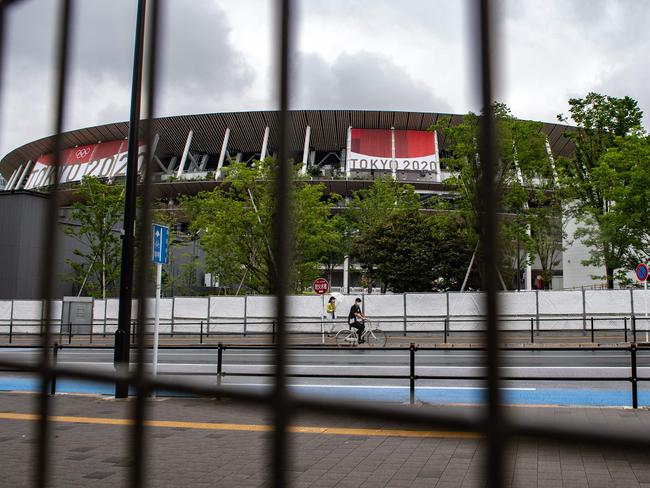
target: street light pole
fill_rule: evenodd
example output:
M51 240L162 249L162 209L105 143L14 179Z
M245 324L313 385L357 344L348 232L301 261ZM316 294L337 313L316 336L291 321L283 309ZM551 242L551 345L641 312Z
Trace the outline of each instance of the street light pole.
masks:
M130 352L129 340L130 334L132 300L134 248L134 227L136 212L136 205L138 166L139 128L141 101L141 96L146 0L138 0L136 23L129 127L124 216L123 220L121 266L119 299L118 328L115 335L115 341L114 360L116 369L120 372L124 373L128 372ZM116 383L115 398L124 398L128 397L128 384Z

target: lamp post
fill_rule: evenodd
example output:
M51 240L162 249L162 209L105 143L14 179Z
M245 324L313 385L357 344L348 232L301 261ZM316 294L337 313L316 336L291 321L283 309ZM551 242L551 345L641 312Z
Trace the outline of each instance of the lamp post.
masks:
M124 216L123 220L121 266L119 298L118 327L115 336L114 363L118 372L127 373L129 368L130 350L129 342L130 336L132 299L133 289L134 229L136 210L137 178L138 174L139 123L140 117L145 16L146 0L138 0L137 11L133 67L131 94L130 121L129 126ZM128 394L128 384L124 382L116 382L115 398L126 398Z

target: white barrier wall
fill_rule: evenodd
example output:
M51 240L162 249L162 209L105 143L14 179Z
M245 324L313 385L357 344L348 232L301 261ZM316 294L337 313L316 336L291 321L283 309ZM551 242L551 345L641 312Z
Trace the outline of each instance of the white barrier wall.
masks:
M390 331L404 331L405 324L408 332L442 331L446 320L450 330L484 330L483 309L484 293L451 293L410 293L402 295L347 295L335 294L337 301L336 320L326 316L325 305L330 295L323 296L305 295L288 297L288 327L291 332L317 332L345 327L349 310L357 297L361 297L364 312L384 329ZM501 327L505 330L528 330L532 321L535 327L544 330L578 329L590 327L592 319L595 329L622 329L624 317L635 317L638 331L650 330L650 293L640 289L628 290L544 291L500 292ZM202 321L204 333L266 333L271 331L275 313L275 298L271 296L216 296L212 297L186 297L164 298L160 300L160 324L162 333L198 333ZM5 334L11 326L13 333L35 333L40 331L43 309L41 301L35 300L0 301L0 334ZM105 300L93 300L93 334L113 334L117 327L119 301L113 298ZM53 301L51 308L51 322L55 332L59 331L62 306L60 301ZM148 323L153 324L154 300L150 298L147 302ZM137 318L137 301L133 300L132 319Z

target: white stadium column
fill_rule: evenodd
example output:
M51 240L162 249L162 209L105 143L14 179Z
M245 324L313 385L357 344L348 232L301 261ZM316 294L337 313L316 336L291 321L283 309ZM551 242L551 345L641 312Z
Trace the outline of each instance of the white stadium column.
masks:
M525 284L526 290L532 290L532 256L530 253L527 257L527 262L525 276ZM514 165L515 163L516 174L520 184L524 186L523 176L519 165L516 156L516 149L514 146L514 140L513 142L513 151L515 155ZM526 224L526 234L531 237L531 228L530 224ZM526 209L528 209L528 203L527 200L524 204ZM516 278L519 279L519 276Z
M396 154L395 133L395 128L391 126L391 159L395 160L396 158ZM396 168L392 166L392 176L393 180L396 180Z
M176 177L179 179L184 170L186 162L189 152L191 143L193 136L193 130L190 130L187 139L182 157L179 166Z
M349 166L348 162L351 152L351 134L352 126L349 126L347 136L346 155L345 164L345 168L346 178L349 178L351 172L351 168Z
M8 184L7 185L6 190L10 190L14 189L15 185L16 182L23 169L23 165L20 165L18 169L13 173Z
M25 166L25 167L17 181L15 185L14 189L19 189L23 186L27 176L31 170L33 164L33 160L29 160Z
M348 293L349 287L349 257L345 255L344 259L343 268L343 293Z
M436 182L440 183L442 181L440 157L440 152L438 142L437 130L434 130L435 152L436 150L437 162L436 160L437 165Z
M265 129L263 139L262 146L260 154L260 161L263 161L266 157L268 149L268 143L270 130L268 126Z
M310 143L311 129L309 125L306 126L303 154L301 174L305 175L307 171L308 160L309 156L309 147Z
M230 133L230 129L226 128L223 141L221 150L215 175L215 180L219 179L227 151L229 141Z

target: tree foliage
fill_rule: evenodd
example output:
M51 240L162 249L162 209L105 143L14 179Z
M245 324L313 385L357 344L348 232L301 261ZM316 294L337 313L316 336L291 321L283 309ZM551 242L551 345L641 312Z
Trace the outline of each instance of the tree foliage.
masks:
M115 228L122 216L124 200L123 186L119 184L107 184L96 178L87 176L80 183L76 191L77 201L72 205L71 222L64 227L65 234L77 240L81 246L73 250L75 258L66 260L74 272L65 278L74 284L81 294L97 297L115 296L117 290L120 272L120 255L121 251L119 233Z
M568 203L565 207L568 214L576 219L579 225L574 237L582 240L590 249L590 257L582 263L605 267L605 277L595 277L605 279L610 289L614 286L615 270L629 265L630 253L641 247L638 237L640 216L648 210L636 206L642 196L630 194L632 188L645 194L640 187L647 171L647 138L641 130L642 113L635 100L628 97L618 98L590 92L585 98L569 99L570 115L578 128L565 133L575 144L575 152L573 158L559 160L563 186L566 190ZM557 116L563 121L568 120L563 116Z
M271 241L273 216L276 209L275 180L277 164L271 157L257 162L252 168L242 163L231 164L227 169L223 185L210 192L203 192L195 196L184 197L181 202L189 222L191 231L200 234L200 243L205 252L206 270L219 277L219 282L237 284L257 293L268 293L273 291L277 275L275 260ZM324 187L320 185L311 185L298 176L296 167L290 201L291 201L293 255L292 290L301 292L319 273L319 264L333 254L340 241L340 235L330 217L328 198L324 198Z
M516 241L524 249L531 253L537 253L548 274L552 273L553 258L558 252L556 215L547 211L547 194L559 199L559 193L555 194L554 177L546 149L546 142L541 123L515 119L506 105L495 103L497 157L494 182L497 199L499 241L497 257L501 274L507 283L514 274ZM450 140L448 150L451 156L444 158L442 162L453 175L444 182L457 196L450 201L439 200L434 208L458 211L467 228L466 238L475 245L479 240L481 215L485 208L479 189L482 166L479 156L480 124L481 116L470 112L459 125L451 125L443 120L435 127ZM526 225L536 230L529 236L526 230ZM481 263L482 250L479 246L477 254ZM537 201L537 205L529 206L530 201ZM478 271L482 273L482 266L477 266Z

